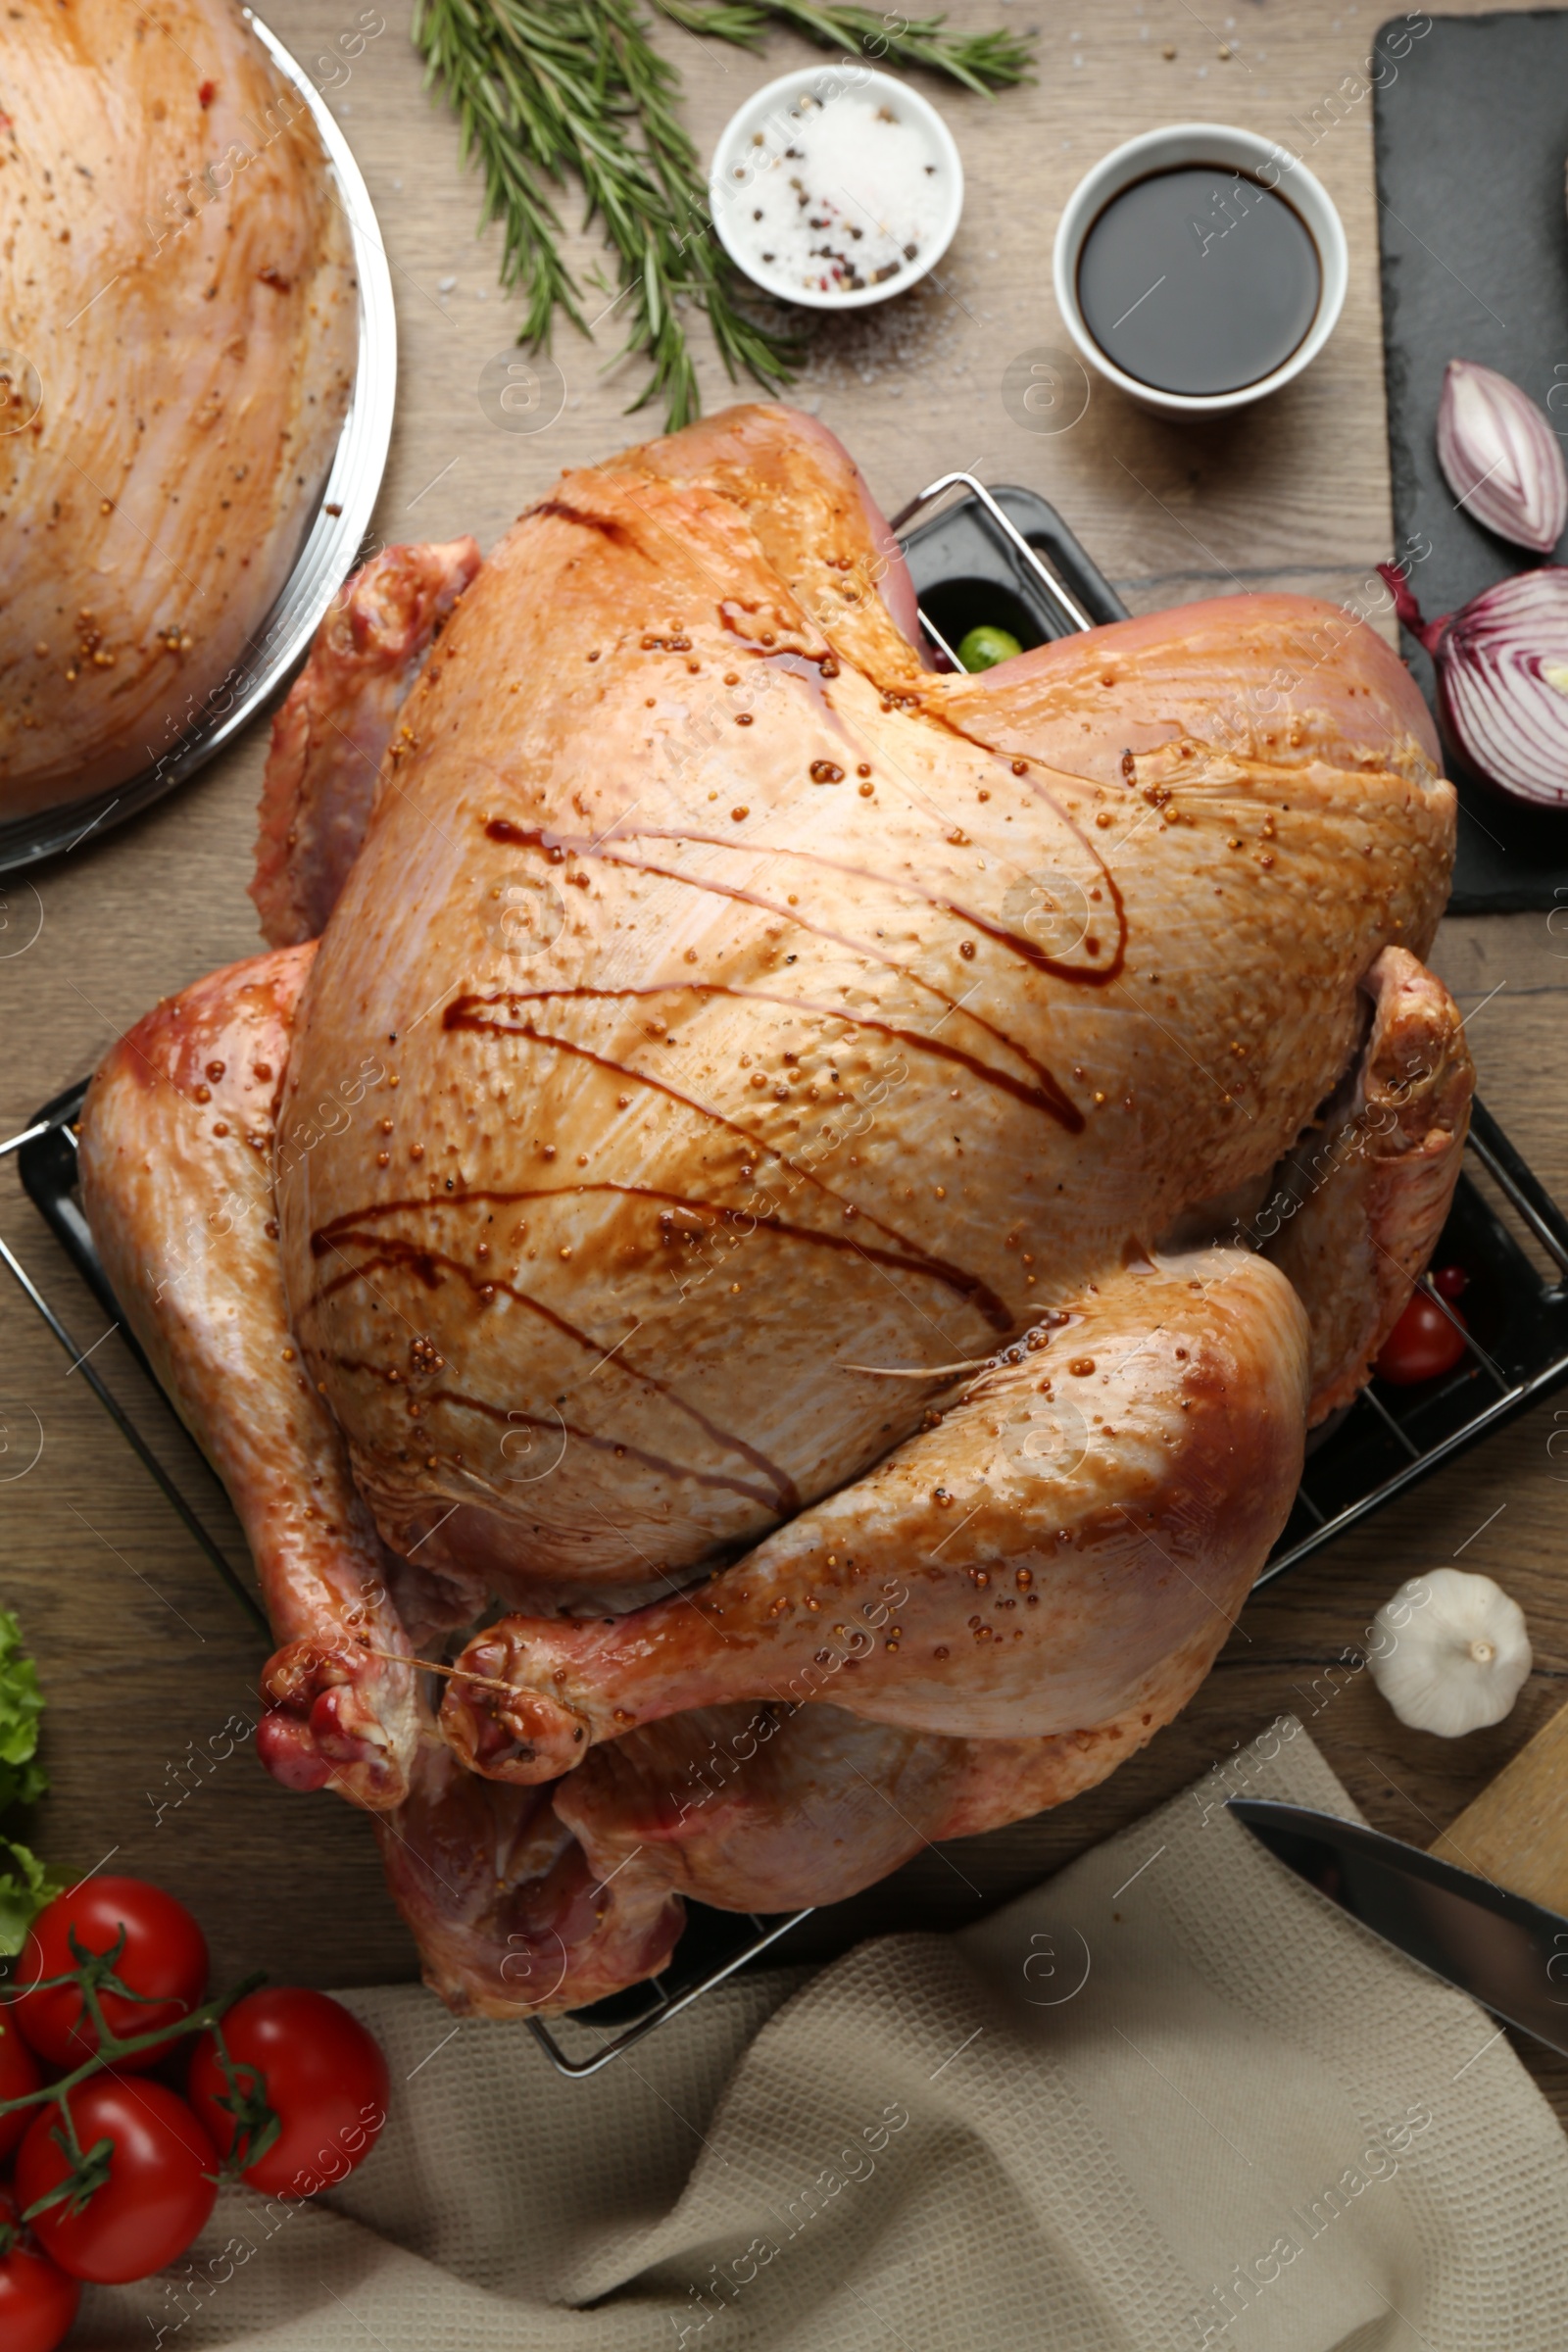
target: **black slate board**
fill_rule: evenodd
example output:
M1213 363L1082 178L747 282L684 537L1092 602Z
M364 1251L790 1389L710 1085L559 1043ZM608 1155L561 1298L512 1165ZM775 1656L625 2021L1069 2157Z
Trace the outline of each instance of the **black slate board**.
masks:
M1459 512L1436 463L1434 433L1444 370L1450 357L1478 361L1506 374L1544 407L1568 444L1568 213L1565 209L1565 161L1568 157L1568 12L1541 10L1470 18L1433 18L1421 38L1408 37L1421 16L1392 18L1378 33L1375 138L1388 413L1396 556L1432 547L1410 566L1409 583L1428 620L1448 613L1493 582L1532 562ZM1459 788L1461 808L1451 909L1463 912L1541 908L1568 904L1568 813L1531 811L1500 799L1466 775L1450 745L1447 765ZM1406 633L1402 650L1434 707L1432 663Z

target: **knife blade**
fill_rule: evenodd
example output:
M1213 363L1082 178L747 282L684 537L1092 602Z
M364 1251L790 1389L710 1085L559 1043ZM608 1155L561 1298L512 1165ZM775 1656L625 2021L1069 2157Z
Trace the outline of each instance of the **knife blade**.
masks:
M1372 1830L1309 1808L1269 1800L1233 1797L1226 1806L1283 1863L1395 1948L1559 2053L1568 2055L1568 1919L1467 1870Z

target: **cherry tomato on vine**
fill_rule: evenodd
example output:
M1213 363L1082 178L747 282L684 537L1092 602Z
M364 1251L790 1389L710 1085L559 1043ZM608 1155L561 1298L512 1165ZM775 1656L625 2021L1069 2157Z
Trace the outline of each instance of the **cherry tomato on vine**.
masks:
M93 1878L48 1904L33 1923L18 1972L22 1990L10 2011L31 2048L53 2065L73 2070L97 2049L97 2032L85 2018L79 1990L74 1985L28 1991L25 1987L66 1974L77 1965L70 1945L71 1934L90 1953L109 1953L123 1926L126 1942L114 1971L127 1991L157 1998L132 2001L108 1992L99 1995L110 2032L127 2038L173 2024L201 2002L209 1972L208 1948L200 1927L186 1908L155 1885L128 1877ZM158 2064L173 2044L167 2042L115 2062L119 2071L144 2071Z
M255 2069L257 2094L278 2118L279 2135L242 2175L246 2181L266 2194L309 2195L346 2176L368 2152L386 2118L389 2081L385 2058L373 2037L345 2007L319 1992L302 1988L265 1987L242 1998L222 2018L223 2038L235 2069ZM237 2122L251 2119L220 2103L232 2096L213 2034L198 2038L187 2082L187 2096L213 2140L225 2157L235 2144Z
M1467 1352L1463 1334L1432 1298L1418 1289L1392 1330L1373 1367L1378 1377L1394 1386L1413 1386L1433 1379L1452 1369ZM1448 1310L1462 1325L1463 1317L1456 1305Z
M11 2193L0 2186L0 2342L8 2352L55 2352L74 2320L80 2293L79 2284L27 2242L18 2228L18 2207Z
M160 2082L143 2079L119 2080L108 2071L90 2079L68 2097L75 2134L97 2183L75 2213L65 2199L36 2214L29 2225L47 2256L71 2277L101 2283L123 2283L149 2277L180 2256L206 2224L216 2200L217 2152L188 2104ZM15 2167L15 2192L24 2212L71 2177L72 2158L57 2136L62 2118L53 2101L41 2109L22 2144ZM102 2142L110 2142L106 2160L94 2167L91 2153Z
M0 2007L0 2101L24 2097L38 2087L43 2079L33 2054L7 2011ZM0 2116L0 2159L5 2158L20 2141L33 2119L33 2110L24 2109L8 2116Z

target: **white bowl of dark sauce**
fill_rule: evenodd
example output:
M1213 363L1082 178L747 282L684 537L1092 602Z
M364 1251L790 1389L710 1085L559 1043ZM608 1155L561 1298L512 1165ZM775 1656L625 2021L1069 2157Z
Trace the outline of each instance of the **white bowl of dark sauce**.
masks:
M1340 318L1348 283L1348 252L1343 223L1323 185L1292 152L1244 128L1185 122L1136 137L1104 157L1076 188L1058 223L1054 259L1054 291L1063 321L1085 361L1143 407L1173 416L1216 415L1245 407L1292 381L1318 355Z

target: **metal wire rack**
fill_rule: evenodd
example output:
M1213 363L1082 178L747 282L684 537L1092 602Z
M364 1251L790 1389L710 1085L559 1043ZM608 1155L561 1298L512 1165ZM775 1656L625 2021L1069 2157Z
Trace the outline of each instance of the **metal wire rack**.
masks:
M1315 1441L1290 1520L1257 1581L1267 1583L1568 1381L1568 1221L1484 1105L1476 1102L1461 1181L1436 1256L1459 1261L1472 1278L1462 1329L1466 1354L1450 1376L1414 1389L1387 1391L1376 1381ZM911 532L905 542L924 627L946 660L966 626L999 617L1034 643L1123 616L1125 609L1054 511L1027 490L986 488L964 472L934 482L894 519L895 530L956 488L964 499ZM526 2021L552 2064L567 2078L594 2075L788 1936L811 1911L775 1915L723 1913L691 1903L688 1928L662 1977L571 2015L569 2028L603 2037L573 2053L541 2019ZM152 1376L107 1284L77 1197L74 1130L86 1090L79 1084L41 1108L23 1131L0 1142L0 1157L16 1155L24 1188L96 1296L132 1357ZM100 1341L82 1348L9 1244L0 1237L0 1258L238 1602L266 1632L266 1611L91 1360ZM1518 1225L1513 1230L1477 1178L1491 1185ZM1531 1257L1532 1243L1549 1261L1544 1275Z
M1290 1519L1257 1582L1267 1583L1363 1518L1386 1506L1446 1462L1568 1382L1568 1221L1482 1102L1473 1102L1464 1167L1434 1259L1458 1262L1470 1278L1463 1320L1424 1276L1420 1287L1463 1337L1465 1353L1449 1376L1413 1389L1390 1390L1375 1379L1347 1412L1326 1428L1309 1457ZM1479 1172L1514 1213L1521 1232L1513 1231L1477 1178ZM1544 1252L1551 1271L1544 1275L1531 1260L1526 1238Z

